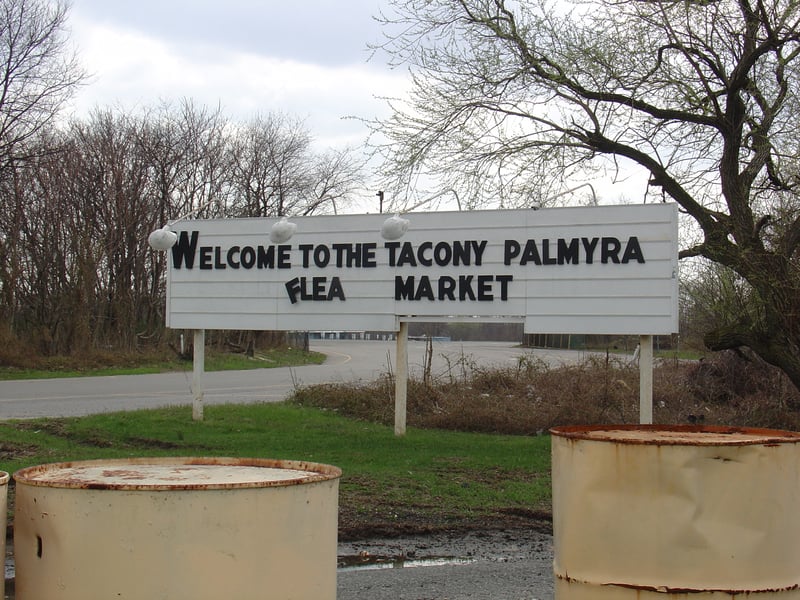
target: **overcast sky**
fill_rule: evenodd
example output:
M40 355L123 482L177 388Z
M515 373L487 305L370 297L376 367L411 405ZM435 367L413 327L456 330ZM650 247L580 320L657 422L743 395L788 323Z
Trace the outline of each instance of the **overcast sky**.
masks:
M260 113L282 112L303 119L318 149L362 145L367 135L366 126L349 116L368 119L389 114L386 102L378 97L402 97L410 86L405 70L390 71L383 56L371 56L368 46L381 41L381 28L374 18L390 0L184 0L73 0L69 16L71 37L91 78L76 98L74 109L81 115L96 107L118 106L128 110L189 98L200 106L220 107L224 116L242 122ZM620 193L639 198L643 192L646 175L638 174L610 192L612 197ZM598 192L610 186L610 181L594 183Z
M72 40L91 79L75 100L74 109L81 115L96 106L120 106L126 109L154 106L163 100L193 99L197 104L221 108L224 116L241 121L258 114L280 111L305 119L307 128L320 146L358 145L367 134L363 125L344 116L370 117L387 112L385 103L375 97L401 95L407 80L404 72L391 72L380 57L370 59L369 44L380 40L380 28L373 18L385 0L304 0L297 2L275 0L73 0L69 20Z

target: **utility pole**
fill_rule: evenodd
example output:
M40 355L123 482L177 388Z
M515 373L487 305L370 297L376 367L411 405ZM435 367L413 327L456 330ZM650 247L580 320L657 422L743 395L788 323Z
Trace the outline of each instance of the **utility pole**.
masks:
M383 211L384 191L383 192L382 190L377 192L376 196L378 196L379 200L379 213L381 213L381 215Z

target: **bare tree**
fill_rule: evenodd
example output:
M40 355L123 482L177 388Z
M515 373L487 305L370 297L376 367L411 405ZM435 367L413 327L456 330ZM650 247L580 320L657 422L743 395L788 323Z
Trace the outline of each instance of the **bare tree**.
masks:
M317 153L312 148L313 139L300 120L280 113L257 116L232 134L230 143L231 179L231 214L241 216L266 216L305 215L336 210L336 202L345 203L361 181L360 166L348 150Z
M187 213L210 217L223 216L228 185L226 176L227 122L218 111L198 107L188 100L182 100L177 107L167 102L152 110L146 110L142 116L142 127L137 129L137 143L144 156L148 172L146 194L152 201L150 214L141 214L142 226L150 232ZM146 258L147 287L138 298L140 317L141 337L158 341L163 333L167 253L153 251L143 246L139 250Z
M614 176L621 165L634 165L650 174L642 196L649 201L675 200L697 232L697 240L681 252L682 257L701 256L732 270L749 285L760 310L743 312L707 334L706 343L712 350L748 346L767 361L780 367L800 387L800 278L797 271L800 240L800 207L797 168L800 149L797 139L800 39L800 5L794 0L647 0L590 0L571 3L537 0L393 0L394 12L383 17L388 37L384 48L400 63L408 63L415 79L411 94L386 121L372 124L388 141L382 148L398 176L428 171L443 178L446 186L481 192L477 178L499 175L522 195L507 194L508 204L525 205L532 185L562 185L564 189L600 168Z
M308 176L308 168L304 159L311 142L310 136L300 121L281 114L258 115L233 133L230 145L234 196L233 214L249 216L285 216L298 200L299 190L305 189Z
M331 207L335 213L347 206L352 198L354 191L363 185L362 164L348 148L343 150L331 150L314 156L312 160L312 187L309 191L305 208L303 214L310 214L314 212L329 212Z
M134 115L111 109L96 109L84 120L74 120L60 128L48 127L25 142L31 153L27 161L15 161L8 177L0 180L0 197L4 211L0 211L0 316L14 337L43 354L78 354L102 347L128 350L163 340L166 254L153 251L146 245L149 232L185 214L204 217L268 214L273 217L281 208L291 214L311 214L347 201L360 173L348 152L313 153L310 149L310 137L306 131L278 126L289 122L275 117L275 130L248 125L240 129L228 124L218 111L203 109L186 100L177 106L166 104ZM239 160L231 169L231 157Z
M170 123L174 126L181 158L176 173L171 204L173 211L172 218L194 211L195 216L207 218L223 216L230 177L228 173L227 154L229 135L229 123L218 108L212 109L196 105L190 100L183 100L176 110L168 105L162 107L159 114L151 117L153 123Z
M0 174L6 171L14 160L24 159L35 149L43 149L39 144L25 144L51 123L85 77L73 51L69 48L66 33L67 3L62 1L34 0L0 0Z
M20 284L33 281L23 276L33 263L20 243L29 216L25 212L37 210L25 203L21 165L54 150L51 145L41 143L41 138L85 76L67 42L65 25L67 12L66 3L41 0L0 0L0 215L0 289L0 334L13 334L13 320L20 303Z

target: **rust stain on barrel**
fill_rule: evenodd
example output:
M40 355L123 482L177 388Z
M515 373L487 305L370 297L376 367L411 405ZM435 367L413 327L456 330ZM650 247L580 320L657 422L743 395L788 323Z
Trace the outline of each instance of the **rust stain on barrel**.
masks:
M571 440L585 440L604 441L625 444L635 444L655 446L664 445L695 445L699 446L710 445L716 446L721 445L740 446L757 444L768 446L800 442L800 433L780 430L726 426L666 425L639 425L622 424L603 426L574 426L556 427L549 430L552 435Z
M336 467L303 461L220 457L156 457L144 458L53 463L26 468L15 473L14 478L19 482L33 486L95 490L165 491L174 490L214 490L271 487L298 485L339 478L342 471Z

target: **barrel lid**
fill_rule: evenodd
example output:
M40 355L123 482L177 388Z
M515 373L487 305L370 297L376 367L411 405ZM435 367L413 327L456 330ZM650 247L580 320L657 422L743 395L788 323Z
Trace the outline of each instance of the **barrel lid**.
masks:
M316 463L263 459L223 458L180 458L140 458L120 460L103 460L55 463L31 467L16 472L13 477L19 483L35 486L62 488L159 491L232 489L286 486L338 478L342 474L338 468Z
M800 443L800 433L796 432L780 430L723 426L665 425L625 425L578 426L558 427L550 429L551 435L572 439L603 441L625 444L706 446Z

